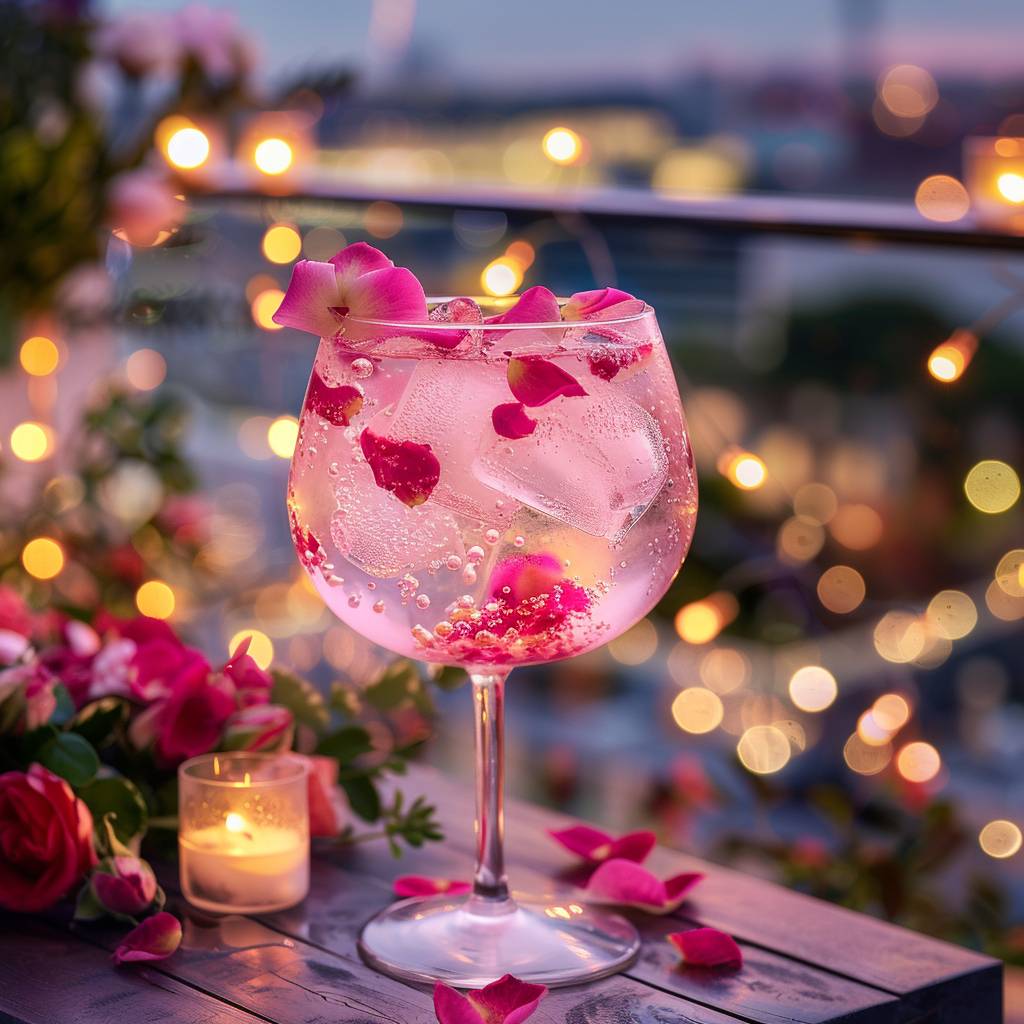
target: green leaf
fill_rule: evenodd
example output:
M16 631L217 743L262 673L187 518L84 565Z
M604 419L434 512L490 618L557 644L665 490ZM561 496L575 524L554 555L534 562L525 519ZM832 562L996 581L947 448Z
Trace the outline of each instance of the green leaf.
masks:
M74 917L74 921L93 921L103 916L105 912L95 895L91 881L87 879L77 895Z
M72 731L82 736L96 747L101 747L115 730L127 718L128 706L126 701L116 697L105 697L87 704L73 720L70 727Z
M62 726L68 723L75 716L75 706L68 690L62 683L57 683L52 690L56 701L56 707L49 720L53 725Z
M108 815L112 816L114 830L118 839L125 843L147 830L148 814L144 798L133 782L124 777L111 775L96 779L79 790L79 794L88 807L96 821L101 821Z
M271 693L271 702L288 708L292 713L296 722L306 725L319 733L329 726L330 715L322 694L308 681L288 671L276 667L271 669L273 683Z
M38 754L38 760L46 767L69 782L73 787L83 787L95 776L100 764L96 751L84 737L72 732L64 732L54 737L42 747Z
M365 821L372 822L379 820L381 813L381 803L379 795L371 779L365 775L341 780L341 784L346 794L351 809Z
M363 694L367 703L381 711L393 710L419 692L422 686L417 664L405 658L397 659L389 664L380 678L373 684L365 689Z
M368 731L360 726L353 725L343 727L323 739L317 747L317 753L333 757L343 766L350 764L359 756L370 752L373 748L372 740Z

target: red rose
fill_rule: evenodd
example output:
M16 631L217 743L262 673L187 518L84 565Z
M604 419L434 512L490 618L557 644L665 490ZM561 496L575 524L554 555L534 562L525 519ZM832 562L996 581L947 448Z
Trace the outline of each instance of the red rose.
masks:
M8 585L0 585L0 630L8 630L29 638L33 632L33 617L24 600L18 592Z
M155 738L154 750L158 761L167 766L172 767L187 759L214 749L219 742L225 725L235 708L233 688L230 681L221 676L211 676L204 662L193 666L187 675L179 677L170 695L152 708L153 715L152 726Z
M48 908L63 896L97 863L92 841L92 818L86 805L75 796L66 782L38 764L33 764L27 772L8 772L0 775L0 906L13 911L34 912Z

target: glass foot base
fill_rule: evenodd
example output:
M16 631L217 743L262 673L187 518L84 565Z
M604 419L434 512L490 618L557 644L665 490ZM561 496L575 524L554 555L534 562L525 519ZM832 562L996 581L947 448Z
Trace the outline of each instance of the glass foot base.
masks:
M440 980L458 987L479 988L508 973L521 980L553 987L594 980L618 972L633 962L639 950L639 936L630 922L613 913L576 904L516 902L500 903L442 895L407 899L393 905L365 924L359 940L359 950L364 960L377 970L404 981L430 983Z

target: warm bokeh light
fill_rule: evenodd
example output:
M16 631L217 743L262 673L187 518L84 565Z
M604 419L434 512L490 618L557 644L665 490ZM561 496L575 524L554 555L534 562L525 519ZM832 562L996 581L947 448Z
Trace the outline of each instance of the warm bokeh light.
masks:
M650 620L642 619L631 628L608 644L608 652L615 661L628 666L640 665L647 661L658 651L658 636L656 628Z
M834 489L823 483L812 482L801 486L794 495L793 504L794 513L801 518L814 524L821 526L826 525L835 515L838 509L838 502Z
M901 694L890 693L879 696L870 710L874 722L882 729L892 734L900 730L909 720L911 709L909 703Z
M995 572L995 584L1006 594L1015 598L1024 598L1024 549L1015 549L1008 552L1000 559Z
M968 501L979 511L989 514L998 514L1006 511L1016 503L1021 493L1021 484L1016 471L1006 463L996 460L983 460L975 465L968 473L964 483L964 488Z
M817 584L817 594L823 606L836 614L848 614L860 606L866 596L866 585L862 575L850 566L839 565L828 568L820 577Z
M46 537L39 537L28 542L22 550L21 561L26 571L32 576L41 580L48 580L57 576L63 569L65 562L64 553L61 546L56 540Z
M791 746L785 734L774 725L755 725L745 730L737 745L737 755L745 768L755 774L770 774L781 770L791 758Z
M1012 822L1002 819L997 819L987 823L981 830L979 834L979 844L981 848L987 855L997 859L1003 859L1011 857L1020 850L1024 839L1020 828Z
M776 540L776 549L779 559L786 564L799 565L810 561L821 551L825 540L825 533L823 527L800 516L794 516L785 521L780 528Z
M294 452L298 437L299 422L293 417L286 415L272 421L267 429L267 442L272 452L279 457L285 459L290 459Z
M254 297L251 303L251 314L254 321L262 330L273 331L283 329L272 318L279 308L284 297L284 292L278 288L271 288L260 292Z
M520 239L512 242L508 245L505 254L506 258L514 261L520 265L524 270L531 266L535 260L536 255L534 246L525 240Z
M34 336L25 340L22 344L19 351L19 359L22 367L29 375L41 377L51 375L57 368L60 361L60 353L58 347L50 338L43 336Z
M135 596L136 607L142 615L158 619L169 619L174 612L176 603L173 589L166 583L160 580L151 580L142 584L138 589Z
M820 712L832 705L838 693L837 683L831 672L819 665L808 665L797 670L791 677L788 688L790 697L796 707L807 712Z
M672 715L679 728L692 734L702 734L714 730L722 721L724 709L721 699L712 691L703 687L690 687L681 691L674 699L672 705Z
M498 297L503 297L513 294L518 288L522 281L522 271L518 262L506 257L501 257L490 262L481 273L481 285L487 294Z
M294 150L288 142L278 137L264 138L256 144L253 150L253 161L257 169L268 176L277 176L283 174L291 168L294 161Z
M896 761L897 769L902 777L911 783L924 783L934 779L941 769L941 757L935 747L925 742L916 741L906 745L899 751Z
M959 379L970 364L978 347L978 337L972 331L965 329L957 329L947 340L936 347L930 355L927 363L929 372L935 379L943 383L951 383Z
M926 69L910 64L901 64L889 68L881 77L878 84L878 96L889 112L897 117L914 119L924 117L935 107L939 97L938 88L932 75Z
M888 661L899 664L909 663L919 656L925 649L928 639L928 629L918 616L903 611L890 611L885 614L874 629L873 640L875 648L881 657Z
M964 185L956 178L946 175L939 174L927 177L919 184L915 196L915 206L920 214L930 220L938 222L952 222L962 219L970 210L970 197Z
M302 249L302 239L297 229L292 224L272 224L264 233L261 245L262 252L267 260L276 264L288 264L298 258Z
M968 635L977 623L977 611L973 600L965 593L955 590L944 590L934 596L926 609L926 618L931 628L940 636L949 640L956 640Z
M248 637L250 642L247 652L261 668L268 669L273 660L274 656L274 647L270 638L264 633L259 630L251 629L244 629L235 633L228 642L228 651L229 655L233 654L240 643Z
M750 662L744 654L732 648L719 647L707 652L701 659L699 667L700 678L708 688L719 694L729 693L743 686L750 679L751 669Z
M828 530L836 541L850 550L868 550L879 542L883 533L883 522L880 515L869 504L842 504L828 525Z
M193 170L199 168L208 160L211 149L209 138L202 130L193 125L178 128L169 135L164 144L164 151L166 158L171 165L182 170Z
M379 239L388 239L399 233L404 223L404 216L400 207L395 203L381 200L369 204L364 214L363 222L367 232Z
M707 643L714 639L722 629L732 621L738 612L738 606L734 596L725 592L719 592L708 597L685 605L677 613L674 621L676 632L684 642L697 645Z
M303 253L307 258L323 262L330 260L333 256L346 246L347 240L341 232L331 226L317 226L308 231L303 239Z
M44 424L33 421L26 421L15 426L10 435L10 448L15 457L26 462L34 462L42 460L52 453L53 447L53 434L50 428Z
M1014 204L1024 204L1024 175L1014 172L1004 172L998 176L996 184L1000 195L1008 201Z
M724 454L720 464L720 471L737 487L743 490L755 490L763 486L767 478L767 471L764 461L755 454L744 451L732 451Z
M152 349L142 348L132 353L125 362L125 375L130 384L138 390L145 391L155 390L166 379L167 365L165 359L160 353Z
M571 129L563 126L559 126L549 130L544 136L542 142L542 148L545 155L553 162L560 165L568 165L577 161L582 153L582 143L578 134Z
M892 759L892 749L891 744L872 745L864 742L858 734L854 733L847 741L843 750L844 761L850 769L858 774L870 776L878 774L886 768Z
M997 581L993 580L986 589L985 596L986 607L993 616L1001 621L1012 622L1024 618L1024 597L1013 596L1000 586Z
M874 716L873 709L869 709L859 717L857 725L857 735L862 742L870 746L880 746L889 743L892 737L892 731L884 727Z

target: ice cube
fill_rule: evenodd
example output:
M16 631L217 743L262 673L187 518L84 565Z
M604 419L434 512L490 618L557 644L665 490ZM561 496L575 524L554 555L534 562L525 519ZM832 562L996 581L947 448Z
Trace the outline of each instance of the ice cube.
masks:
M517 440L499 439L486 448L474 462L474 471L484 483L518 501L593 536L604 536L617 543L651 504L667 480L668 461L661 433L653 417L636 403L620 395L605 394L600 397L575 397L559 399L539 415L537 427L531 435Z
M458 524L450 512L432 501L413 507L406 506L391 493L377 486L371 468L365 463L353 458L339 465L333 478L336 507L331 517L330 532L334 544L343 555L368 574L383 579L394 578L455 555L463 560L465 553Z
M482 437L495 438L491 423L491 412L498 404L513 400L507 384L504 364L452 359L438 360L419 360L402 396L392 408L379 413L369 424L373 432L393 440L429 444L441 464L440 478L426 505L438 505L479 521L500 526L509 523L519 504L488 486L473 473L472 465Z

